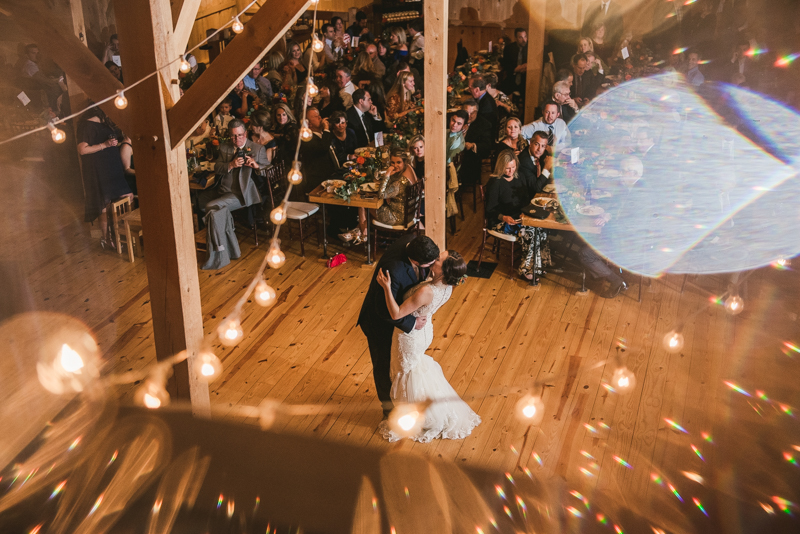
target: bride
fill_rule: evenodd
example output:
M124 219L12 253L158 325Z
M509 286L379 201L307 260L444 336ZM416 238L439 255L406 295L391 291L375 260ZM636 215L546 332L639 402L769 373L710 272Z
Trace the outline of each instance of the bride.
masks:
M409 289L402 304L398 305L392 294L390 274L384 271L378 272L377 281L384 289L387 306L392 318L396 320L411 314L416 317L427 316L428 320L423 328L406 333L399 329L394 330L391 353L392 399L395 404L413 403L428 400L435 401L427 408L422 429L413 439L420 442L428 442L436 438L463 439L481 422L480 418L457 394L445 377L440 366L432 357L425 354L433 339L432 315L450 299L453 286L460 285L466 278L467 266L460 254L454 251L444 251L431 267L431 278ZM390 441L396 441L403 437L388 428L384 421L380 429L383 436Z

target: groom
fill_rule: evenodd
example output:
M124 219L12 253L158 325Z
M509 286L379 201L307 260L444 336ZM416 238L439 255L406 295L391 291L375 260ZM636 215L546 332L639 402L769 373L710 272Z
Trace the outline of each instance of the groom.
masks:
M407 290L427 278L429 267L438 259L440 252L438 246L427 236L414 236L410 234L402 237L388 248L377 264L359 316L358 323L366 336L373 366L373 374L378 397L382 404L385 417L394 408L390 398L391 384L390 366L392 340L395 326L407 333L425 327L426 317L415 318L411 314L397 321L392 319L386 306L384 290L376 280L377 274L381 269L390 273L392 294L400 305Z

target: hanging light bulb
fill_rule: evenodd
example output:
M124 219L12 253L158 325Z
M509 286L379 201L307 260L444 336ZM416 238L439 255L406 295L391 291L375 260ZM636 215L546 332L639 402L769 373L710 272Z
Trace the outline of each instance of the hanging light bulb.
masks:
M421 430L425 420L425 412L427 405L413 403L411 404L396 405L389 415L387 422L390 429L395 433L407 437L417 434Z
M663 341L663 346L668 352L673 353L677 353L683 348L684 344L684 337L679 331L673 330L664 335Z
M231 28L234 32L238 34L242 32L244 29L244 27L238 16L236 16L232 25Z
M271 268L276 269L280 268L285 262L285 254L281 250L278 242L274 242L270 247L267 253L267 262Z
M724 303L724 307L727 313L733 315L737 315L743 311L744 302L742 298L737 294L733 294L726 299Z
M37 376L42 386L50 392L57 394L81 392L90 387L92 383L99 375L99 351L96 343L83 324L69 317L48 313L42 321L49 321L34 341L29 344L28 349L37 360L36 366Z
M209 350L202 350L192 361L196 376L201 380L205 382L211 382L219 376L222 370L222 365L220 360L214 353Z
M191 68L192 68L190 64L187 59L186 55L183 55L180 64L179 68L180 72L184 73L185 74L189 72L190 72Z
M117 92L117 96L114 100L115 106L119 109L125 109L128 104L128 100L124 95L124 91L121 90Z
M164 387L162 383L154 378L148 378L137 391L134 397L135 402L140 405L150 409L156 409L164 406L168 404L170 400L169 394Z
M64 131L58 128L50 121L47 126L51 133L52 138L54 142L58 144L63 143L66 139L66 135Z
M631 391L635 387L636 381L634 373L624 366L622 366L616 369L612 377L612 386L619 394L625 394Z
M312 39L312 49L313 51L318 53L323 51L324 47L324 45L322 41L318 38L316 34L315 34Z
M283 224L286 220L286 210L284 204L282 203L271 211L270 216L271 221L275 224L279 225Z
M530 394L526 394L517 402L516 409L517 417L522 421L528 424L538 424L542 420L544 413L544 404L540 396L535 396Z
M307 92L308 96L312 97L316 96L319 92L319 88L314 83L313 78L308 78Z
M255 289L255 299L258 304L264 307L272 306L275 303L277 294L274 288L273 288L262 279L257 285Z
M316 5L317 4L319 0L310 0L310 4L312 5Z
M309 123L307 119L303 119L303 125L300 131L300 136L303 141L309 141L313 138L313 133L309 126Z
M293 185L297 185L301 183L303 179L303 176L300 170L300 161L294 161L291 169L288 174L288 181Z
M226 318L220 325L217 330L220 341L223 345L231 347L236 345L243 337L243 332L239 318L232 318L230 319Z

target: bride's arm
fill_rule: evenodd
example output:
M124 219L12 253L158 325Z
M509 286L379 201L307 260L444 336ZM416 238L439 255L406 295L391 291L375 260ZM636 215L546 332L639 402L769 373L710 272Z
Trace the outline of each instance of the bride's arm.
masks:
M400 305L398 305L392 292L391 287L391 278L388 271L379 271L377 275L377 281L383 287L388 311L393 320L398 320L409 315L422 306L429 304L432 300L432 292L428 286L425 286L416 291Z

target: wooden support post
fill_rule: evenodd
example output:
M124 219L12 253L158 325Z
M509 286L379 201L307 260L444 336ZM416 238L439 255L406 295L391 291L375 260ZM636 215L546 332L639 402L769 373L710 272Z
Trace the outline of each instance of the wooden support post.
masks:
M447 181L446 156L447 108L447 53L449 0L424 2L424 23L425 47L424 70L425 110L424 119L426 174L425 189L425 232L441 249L445 249L445 235L446 227L445 204Z
M176 85L166 86L156 75L125 94L130 102L126 111L130 126L126 132L132 139L136 161L138 189L142 214L142 226L147 245L146 261L157 359L162 360L186 349L191 359L200 350L203 337L202 314L187 170L183 145L174 150L170 141L165 102L177 101L178 89ZM125 44L121 50L126 76L133 80L140 79L174 59L173 24L169 0L114 0L120 40ZM191 400L193 414L210 415L210 402L207 384L199 381L186 361L175 367L167 388L174 399ZM163 91L169 89L174 93L166 99Z
M73 31L74 35L85 45L87 45L82 0L70 0L70 6ZM73 84L71 78L67 78L70 107L70 113L73 113L84 107L87 103L88 98L77 82ZM72 122L77 130L77 120Z
M535 110L538 105L540 87L542 76L546 13L546 0L528 0L529 5L528 48L525 105L525 123L533 122Z

